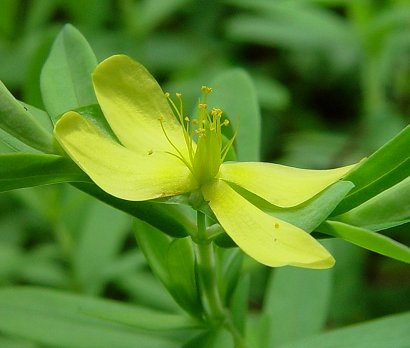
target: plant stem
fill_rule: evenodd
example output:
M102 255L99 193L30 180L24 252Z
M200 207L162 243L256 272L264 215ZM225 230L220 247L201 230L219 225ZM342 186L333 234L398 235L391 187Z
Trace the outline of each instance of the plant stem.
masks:
M209 321L216 326L218 325L223 326L231 332L235 343L235 348L247 348L243 338L234 325L232 321L228 310L224 308L217 282L215 255L213 246L211 241L206 234L206 226L205 215L201 212L197 210L197 220L198 234L194 244L196 249L197 268L201 298L205 313Z
M225 318L225 313L217 284L216 273L216 267L214 251L212 243L207 238L206 231L205 215L199 211L197 213L198 237L196 247L196 251L199 281L200 285L203 307L208 318L212 321L221 321Z

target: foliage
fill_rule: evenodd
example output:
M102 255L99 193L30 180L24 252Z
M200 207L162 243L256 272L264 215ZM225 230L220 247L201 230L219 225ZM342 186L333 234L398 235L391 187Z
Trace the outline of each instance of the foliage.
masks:
M3 1L0 16L0 152L0 277L0 346L11 347L235 347L336 347L407 347L410 343L408 329L410 301L408 230L410 217L409 189L410 97L410 4L408 0L370 1L312 0L196 2L192 0L96 1ZM220 326L206 318L189 231L196 230L195 215L185 197L144 202L129 202L110 196L93 183L65 154L53 137L53 127L64 111L77 110L115 139L97 104L89 77L98 62L114 53L126 53L146 65L166 90L182 92L193 110L199 85L209 84L218 92L210 96L211 103L224 109L233 124L241 123L233 156L246 161L272 161L288 165L321 169L352 163L366 157L362 164L343 179L307 202L290 209L279 208L245 192L250 201L268 213L302 228L324 242L338 261L333 269L316 271L287 267L270 269L256 263L233 246L227 235L215 229L216 276L224 307L230 310L230 321Z

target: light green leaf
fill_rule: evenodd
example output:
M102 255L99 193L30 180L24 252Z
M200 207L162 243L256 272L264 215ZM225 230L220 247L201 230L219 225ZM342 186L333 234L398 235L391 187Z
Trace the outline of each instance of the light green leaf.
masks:
M0 192L15 189L26 187L65 182L76 181L81 181L85 182L89 181L88 177L72 162L66 158L57 155L23 154L18 153L16 154L4 154L0 155Z
M173 296L182 307L194 316L200 316L202 312L202 308L199 296L198 295L199 292L196 280L195 265L195 257L190 239L190 237L174 239L168 247L167 256L167 261L169 280L168 287Z
M311 199L295 207L287 208L280 208L273 205L248 192L244 192L240 188L235 186L235 188L251 202L269 214L283 220L295 225L310 233L326 219L340 202L353 187L353 183L346 181L339 181L329 187Z
M145 222L135 218L134 223L134 234L139 247L145 256L153 272L166 287L170 282L167 263L167 254L169 246L171 243L172 239L157 229Z
M355 208L341 215L334 217L333 219L352 225L353 225L376 231L382 230L403 224L410 221L410 176L408 178L374 197Z
M25 144L43 152L50 153L55 152L53 141L53 137L21 103L17 101L7 89L4 84L0 81L0 128L10 135L16 138ZM0 132L0 139L7 143L7 139Z
M363 228L350 225L336 221L327 221L318 227L317 231L336 237L341 238L349 242L364 248L378 253L410 264L410 248L402 244L397 242L386 236Z
M243 335L247 323L248 313L249 300L250 284L250 274L246 274L241 277L237 283L237 286L231 297L230 305L231 313L233 324L238 331Z
M188 342L183 345L182 348L235 348L234 343L231 335L225 328L221 327L220 328L216 328L205 332L198 335Z
M321 270L312 270L297 268L288 268L279 268L272 270L264 300L263 314L270 319L270 327L268 331L270 336L270 340L269 347L277 347L284 343L297 339L306 337L319 332L324 327L327 317L329 303L331 292L331 280L333 269Z
M88 105L97 103L93 89L91 79L91 74L97 64L96 58L87 41L77 29L70 25L65 25L56 39L53 45L49 56L42 70L40 84L44 104L54 124L64 112Z
M97 201L93 200L88 209L85 218L78 230L79 240L73 256L73 266L76 277L82 289L90 294L99 294L103 288L107 280L104 275L105 270L113 264L117 255L120 250L129 231L131 218L123 213Z
M226 304L228 304L233 293L237 285L240 275L242 267L243 259L243 253L237 248L228 250L224 249L216 248L216 251L218 256L219 262L217 262L218 267L217 273L218 283L222 300Z
M129 348L141 347L148 348L154 348L179 347L178 343L152 334L144 330L162 331L167 330L173 330L190 325L189 321L178 316L153 311L112 301L42 289L13 287L0 289L0 330L6 334L20 337L49 346L85 348L93 347L110 348L114 347ZM132 331L129 326L135 327ZM122 322L126 325L118 324Z
M318 7L307 4L284 1L255 0L250 2L245 0L237 1L228 0L227 2L235 6L249 10L259 15L237 15L228 23L227 30L229 35L235 38L248 41L257 42L264 44L299 50L306 49L330 48L349 44L349 49L354 48L353 41L354 38L352 30L337 16L330 12Z
M247 73L240 69L232 69L226 71L217 77L211 84L214 92L209 95L209 104L222 109L227 114L231 121L233 130L239 129L235 141L238 160L243 161L255 161L259 160L260 152L260 142L261 124L259 108L257 96L255 88L251 79Z
M355 187L345 198L334 212L333 215L339 215L361 204L385 190L405 179L410 175L410 154L409 150L410 138L410 124L395 137L373 154L358 167L343 179L353 182Z
M405 348L409 347L410 339L410 332L409 328L410 316L409 312L378 319L361 324L354 325L344 328L331 331L286 344L279 348L331 348L340 347L361 348L365 347L378 348L394 347L395 348Z

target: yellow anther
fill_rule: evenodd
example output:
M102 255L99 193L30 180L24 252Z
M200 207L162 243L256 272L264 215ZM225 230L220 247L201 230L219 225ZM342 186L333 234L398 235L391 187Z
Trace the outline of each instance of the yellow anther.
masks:
M201 91L204 93L208 94L212 92L212 88L204 85L201 87Z
M188 122L190 121L189 117L186 116L184 119L187 123Z
M230 121L227 119L225 119L222 124L222 125L226 126L230 124Z
M158 120L162 123L164 121L164 117L162 115L158 117Z
M222 114L222 110L218 108L213 108L211 112L211 115L216 118L220 118Z
M205 109L203 110L207 109L207 104L205 103L199 103L198 106L199 109Z
M198 120L199 119L193 119L192 122L192 124L197 125L199 123Z
M195 133L200 137L206 136L205 135L206 132L204 128L197 128L199 129L195 130Z
M165 92L164 94L166 98L170 98L170 93L169 92Z
M181 98L182 94L178 92L177 91L176 96L177 98Z

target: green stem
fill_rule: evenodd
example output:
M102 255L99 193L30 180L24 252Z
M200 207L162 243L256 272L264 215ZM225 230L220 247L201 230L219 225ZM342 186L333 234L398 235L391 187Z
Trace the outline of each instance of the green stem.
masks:
M214 251L212 243L207 239L206 232L205 216L202 212L198 211L197 214L198 236L196 244L198 273L202 299L205 312L208 318L212 321L222 321L225 316L225 312L219 292L216 276L216 267Z
M232 334L236 348L247 348L243 338L234 325L232 321L228 310L225 309L221 298L217 282L216 271L216 265L214 249L211 241L208 237L206 231L206 226L205 215L201 212L197 210L197 221L198 233L195 239L196 256L198 276L202 303L208 320L215 325L224 325Z

